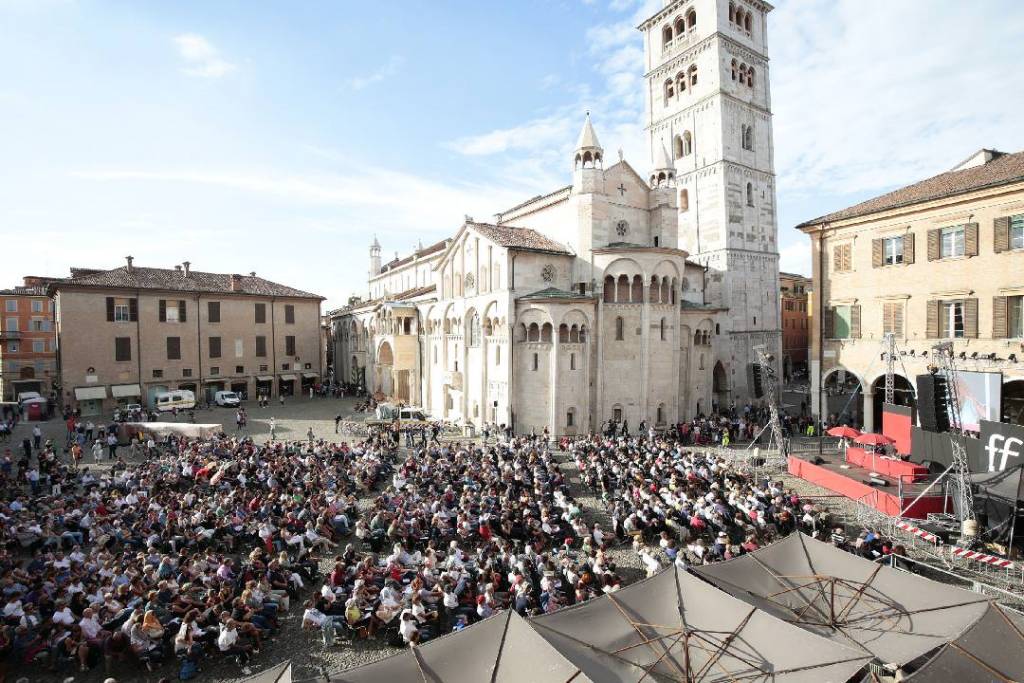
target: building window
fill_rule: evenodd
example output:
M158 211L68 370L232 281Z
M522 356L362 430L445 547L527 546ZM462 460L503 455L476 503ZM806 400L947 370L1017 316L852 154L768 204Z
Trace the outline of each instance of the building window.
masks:
M623 417L623 412L621 407L614 407L613 410L613 418L615 422L620 423Z
M183 368L181 372L182 372L182 377L184 378L188 378L192 377L193 372L191 368Z
M754 203L752 183L748 182L746 185L746 203L748 207L753 207Z
M846 243L837 245L833 249L833 272L848 272L852 270L852 244Z
M256 336L255 341L255 355L258 357L267 357L267 349L266 336Z
M180 339L179 337L168 337L166 341L167 357L168 360L181 360Z
M266 323L266 303L255 303L254 309L255 319L255 324L261 324Z
M280 368L284 371L290 370L291 365L289 364L291 363L282 363Z
M1009 249L1016 250L1024 249L1024 214L1018 214L1010 218L1009 233Z
M962 301L946 301L941 304L940 314L943 327L941 331L942 337L954 339L964 337L964 307Z
M883 334L893 334L899 337L903 337L903 326L904 304L901 302L889 302L883 304Z
M474 312L468 326L468 346L472 347L476 347L480 345L481 333L481 324L479 315Z
M163 376L163 370L161 369L154 369L153 368L152 373L153 378L162 378Z
M961 225L941 229L941 249L940 254L942 258L960 257L965 255L965 226Z
M743 150L753 151L753 127L743 124L741 127L741 146Z
M5 322L5 331L19 331L19 318L7 318Z
M220 323L220 302L214 301L210 301L208 304L208 323Z
M576 354L572 353L570 355L570 370L576 370L576 366L575 355Z
M117 337L115 340L115 361L122 362L131 361L131 337Z
M501 347L499 346L495 346L495 365L500 365L501 363Z
M656 417L656 424L662 424L665 422L664 415L664 404L659 404L657 408Z
M220 370L219 366L210 366L209 371L210 375L214 376L220 374Z
M620 341L624 340L624 322L622 317L617 317L615 321L615 340Z
M285 337L285 355L290 356L296 356L296 351L295 336L289 335Z
M285 324L295 324L295 309L294 305L290 304L286 304L284 308L285 312Z
M31 303L31 312L38 313L43 311L43 302L39 300L33 300Z
M262 372L267 372L269 366L265 364L261 364L260 366L259 364L259 371ZM354 367L356 367L355 365L354 363Z
M534 353L532 357L532 370L537 371L539 367L539 357L537 353Z
M666 322L665 318L660 318L660 328L659 332L661 341L666 341Z
M18 312L18 300L6 300L5 304L5 308L6 312Z
M1013 338L1019 338L1024 337L1024 296L1011 296L1007 298L1007 336Z
M904 260L904 238L901 236L886 238L883 241L883 261L885 265L895 265L902 264Z
M41 353L45 352L45 341L41 340L32 340L32 351L35 353Z
M852 306L847 305L843 306L837 306L833 307L833 339L847 339L851 338L851 330Z
M236 339L235 342L235 350L234 348L236 358L241 358L244 354L244 343L242 339Z
M115 302L114 307L114 314L113 318L115 322L130 322L130 315L129 304L126 302L123 303Z
M210 358L221 358L221 337L209 337L208 344Z
M244 374L244 366L235 366L235 373L236 375L240 375Z

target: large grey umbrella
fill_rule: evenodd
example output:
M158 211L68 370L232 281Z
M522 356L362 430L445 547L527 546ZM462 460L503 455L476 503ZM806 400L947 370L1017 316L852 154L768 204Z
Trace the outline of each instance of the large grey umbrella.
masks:
M992 603L982 617L958 637L940 650L938 654L905 680L916 683L959 683L982 680L1009 683L1016 681L1024 681L1024 616Z
M545 683L549 682L600 683L580 674L579 669L536 633L525 620L512 610L507 610L463 630L428 642L377 662L337 674L330 680L339 683L475 683L486 681L493 683Z
M669 568L650 578L576 606L530 620L540 634L594 681L678 681L688 683L747 681L776 681L788 683L822 683L847 681L865 666L871 656L810 634L731 597L678 568Z
M792 534L783 540L732 560L696 568L695 572L715 585L750 604L811 632L850 647L856 647L877 657L885 663L905 664L952 640L980 618L989 604L983 596L871 562L801 534Z

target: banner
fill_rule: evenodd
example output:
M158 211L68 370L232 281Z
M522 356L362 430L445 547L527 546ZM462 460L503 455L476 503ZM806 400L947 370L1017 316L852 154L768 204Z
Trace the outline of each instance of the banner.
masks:
M980 425L981 436L980 441L982 460L987 463L987 472L1001 472L1007 469L1022 464L1022 456L1024 456L1024 427L1011 424L981 420Z

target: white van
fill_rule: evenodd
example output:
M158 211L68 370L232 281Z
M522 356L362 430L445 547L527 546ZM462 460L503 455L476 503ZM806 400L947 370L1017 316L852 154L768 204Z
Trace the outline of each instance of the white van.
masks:
M232 407L237 407L241 403L240 398L236 392L230 391L218 391L215 395L215 402L217 406Z
M156 410L160 412L168 412L175 409L182 410L186 410L194 408L196 404L194 393L189 390L178 389L156 393L154 402Z

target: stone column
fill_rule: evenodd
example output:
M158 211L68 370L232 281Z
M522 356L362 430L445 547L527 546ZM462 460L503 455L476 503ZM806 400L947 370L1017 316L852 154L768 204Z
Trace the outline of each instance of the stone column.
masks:
M873 403L874 395L869 388L863 391L863 404L862 408L863 416L863 432L867 433L875 431ZM879 429L882 426L878 425Z
M650 316L649 307L650 303L649 292L649 282L645 273L642 277L641 323L640 358L640 370L641 376L639 416L634 427L641 421L648 421L649 383Z
M549 428L551 437L557 436L560 429L558 399L559 401L558 382L559 350L558 331L553 329L551 347L550 370L550 376L549 380L550 388L550 409Z

